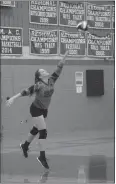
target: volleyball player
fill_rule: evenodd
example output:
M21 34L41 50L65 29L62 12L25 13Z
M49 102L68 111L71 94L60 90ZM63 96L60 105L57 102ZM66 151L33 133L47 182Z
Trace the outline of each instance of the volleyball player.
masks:
M7 106L10 106L17 98L27 96L31 96L34 94L35 94L35 98L30 107L30 113L32 117L33 126L29 134L28 135L27 139L24 143L20 144L20 146L23 152L24 157L27 158L28 156L29 146L35 137L36 136L39 134L39 138L40 154L37 158L38 161L47 169L49 169L49 166L46 159L45 148L45 142L47 137L46 120L48 114L48 110L51 100L52 96L54 92L54 86L56 81L59 77L65 63L65 59L68 54L68 50L60 61L57 66L56 70L55 70L51 76L46 70L42 69L38 69L35 74L35 84L26 89L7 100Z

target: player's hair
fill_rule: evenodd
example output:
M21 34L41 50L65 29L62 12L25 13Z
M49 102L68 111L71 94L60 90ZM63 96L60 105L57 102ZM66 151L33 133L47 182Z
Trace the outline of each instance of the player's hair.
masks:
M40 75L41 75L38 69L35 73L35 83L39 82L40 80L41 82Z

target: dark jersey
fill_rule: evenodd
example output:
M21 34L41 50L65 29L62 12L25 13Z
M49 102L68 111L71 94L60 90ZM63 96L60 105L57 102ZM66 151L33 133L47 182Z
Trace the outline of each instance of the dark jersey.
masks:
M41 81L32 86L27 89L23 90L21 93L22 96L28 96L32 94L35 94L35 97L34 102L33 102L36 107L42 109L48 109L49 106L51 101L51 98L54 92L54 85L56 81L60 75L63 67L63 64L61 63L59 63L56 70L54 72L49 78L48 81L48 83L46 83L43 81Z

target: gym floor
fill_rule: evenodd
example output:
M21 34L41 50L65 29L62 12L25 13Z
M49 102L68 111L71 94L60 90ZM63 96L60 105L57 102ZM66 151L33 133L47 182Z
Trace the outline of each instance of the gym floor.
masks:
M98 171L103 173L106 168L107 181L104 181L104 183L114 183L114 139L111 132L101 131L103 132L93 132L81 131L74 134L66 135L59 135L48 137L47 144L47 154L48 162L50 166L50 172L45 172L42 166L37 162L36 157L38 156L39 152L37 144L37 139L34 140L31 146L28 159L25 159L22 155L19 145L21 140L16 137L11 137L5 136L5 133L2 141L1 154L2 167L1 172L2 176L1 179L3 184L19 184L28 183L37 184L41 183L54 184L63 184L67 183L70 184L83 182L84 183L100 183L100 178L96 175L97 178L93 180L90 179L90 163L92 156L99 156L98 160L96 161L96 165L99 169L94 171ZM100 156L103 160L105 160L104 164L99 161ZM24 138L22 135L20 139Z

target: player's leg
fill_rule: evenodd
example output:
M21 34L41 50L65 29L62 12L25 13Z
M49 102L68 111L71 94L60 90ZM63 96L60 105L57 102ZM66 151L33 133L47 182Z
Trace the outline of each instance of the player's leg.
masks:
M47 116L47 110L44 110L43 115L38 117L38 120L39 124L38 122L39 137L39 142L38 146L39 144L40 154L38 158L37 156L37 159L42 165L43 166L47 169L49 169L48 162L47 164L45 149L46 151L46 146L47 142L46 144L47 132L45 118L43 118Z
M37 117L38 109L32 104L30 108L30 112L32 116L32 120L33 124L35 122L35 123L30 131L30 134L29 132L28 137L24 144L20 144L20 146L23 151L24 156L25 156L27 159L28 155L29 146L35 137L38 133L39 132L35 121L35 119L36 115Z
M27 159L28 155L29 146L35 137L38 133L39 131L39 143L38 143L40 150L40 156L41 158L45 158L45 150L46 140L47 134L46 125L43 115L40 116L31 118L33 119L32 120L34 125L31 130L29 134L28 133L28 137L27 140L24 142L25 143L20 145L23 151L25 157L26 157Z
M38 133L39 132L37 128L34 126L33 126L29 134L28 133L28 137L27 140L23 143L25 144L20 144L20 146L23 151L23 153L26 159L28 156L28 154L29 146L35 137ZM32 119L33 119L33 118L32 117Z

